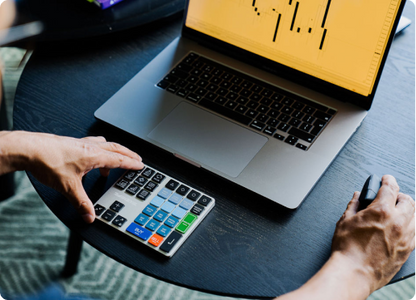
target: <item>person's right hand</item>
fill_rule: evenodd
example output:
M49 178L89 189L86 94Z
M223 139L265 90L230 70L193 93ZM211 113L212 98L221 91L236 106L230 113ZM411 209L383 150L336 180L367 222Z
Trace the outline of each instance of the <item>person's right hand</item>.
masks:
M332 243L332 253L338 252L350 259L351 264L358 266L369 279L371 292L380 288L389 282L405 262L415 247L415 202L410 196L399 193L399 187L394 177L385 174L382 179L382 185L375 200L365 209L358 211L359 203L359 192L355 193L346 210L337 224Z
M49 134L20 131L0 132L0 174L20 170L30 171L40 182L51 187L60 192L68 199L87 223L93 222L95 218L95 213L93 205L82 185L82 179L84 175L93 169L98 168L103 176L107 176L111 168L120 168L136 170L142 169L144 165L140 156L134 152L116 143L108 142L102 137L88 137L80 139Z

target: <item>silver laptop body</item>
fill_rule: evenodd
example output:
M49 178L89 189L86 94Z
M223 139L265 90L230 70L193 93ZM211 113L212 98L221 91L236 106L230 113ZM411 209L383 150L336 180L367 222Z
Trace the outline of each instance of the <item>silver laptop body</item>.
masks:
M392 38L392 34L404 4L402 3L395 8L396 18L390 21L391 26L375 77L373 87L368 95L355 97L354 93L349 90L332 85L320 79L316 80L310 75L294 70L289 79L281 75L287 71L288 67L261 57L239 47L207 35L187 26L187 17L190 12L189 5L198 2L202 5L211 5L219 0L192 0L188 2L182 35L176 39L102 106L95 113L96 118L132 134L165 150L195 166L206 169L226 179L284 206L292 209L298 207L349 139L360 125L370 108ZM182 60L190 54L191 52L283 90L321 104L336 112L324 129L312 143L301 142L307 146L306 151L249 126L241 124L157 86L160 81ZM265 12L266 8L259 3L246 1L254 13ZM330 21L331 9L329 0L325 14L328 19L328 33L331 33ZM300 11L302 7L298 2L292 2L289 7ZM296 30L295 14L290 13L290 19ZM283 30L283 20L282 13L279 18L282 22L276 29ZM286 138L288 133L279 132ZM296 83L296 78L302 79Z

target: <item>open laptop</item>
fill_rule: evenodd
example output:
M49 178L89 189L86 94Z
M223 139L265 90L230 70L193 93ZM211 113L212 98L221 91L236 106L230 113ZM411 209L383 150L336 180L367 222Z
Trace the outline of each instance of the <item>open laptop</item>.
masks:
M198 167L203 168L288 208L297 208L348 140L360 125L371 106L386 58L404 3L396 0L341 1L321 0L300 1L292 0L276 1L268 0L187 0L182 35L177 38L101 107L95 113L95 117L149 142Z

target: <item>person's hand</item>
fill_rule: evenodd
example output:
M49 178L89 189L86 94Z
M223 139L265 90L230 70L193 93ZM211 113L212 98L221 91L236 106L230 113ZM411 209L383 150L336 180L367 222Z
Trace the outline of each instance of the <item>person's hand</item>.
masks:
M9 158L12 163L13 167L10 171L17 170L28 170L42 183L49 186L62 193L73 205L87 223L92 223L95 217L95 213L93 205L86 193L82 184L82 177L91 170L99 168L102 175L107 176L111 168L120 168L138 170L143 168L143 164L140 156L119 144L108 142L102 137L90 137L79 139L48 134L17 131L19 132L9 132L9 137L5 141L9 145L6 149L11 149L9 153Z
M415 247L415 202L410 196L399 193L399 187L394 177L385 174L382 179L382 185L375 200L365 209L358 211L359 203L359 192L355 193L345 212L337 224L332 243L332 252L341 254L347 258L351 264L357 266L366 276L369 280L369 287L371 292L376 290L387 284L400 269Z

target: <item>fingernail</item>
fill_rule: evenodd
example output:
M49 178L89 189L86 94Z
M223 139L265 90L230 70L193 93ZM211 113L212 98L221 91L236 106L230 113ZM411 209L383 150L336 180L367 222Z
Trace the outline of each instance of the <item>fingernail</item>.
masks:
M82 216L82 217L85 222L89 224L93 222L94 221L94 217L90 214L85 214L83 215Z

